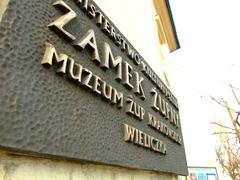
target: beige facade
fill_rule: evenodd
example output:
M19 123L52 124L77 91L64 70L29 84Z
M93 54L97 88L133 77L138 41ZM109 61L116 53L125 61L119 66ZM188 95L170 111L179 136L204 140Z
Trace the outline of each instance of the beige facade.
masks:
M140 170L133 170L125 168L107 166L105 165L97 165L88 163L72 162L60 160L55 160L42 158L32 157L8 153L0 150L0 180L96 180L158 180L175 180L177 179L175 175L167 174L163 174L155 172L146 171Z
M115 167L104 165L98 165L90 163L73 162L69 161L44 158L22 155L7 151L0 151L0 180L55 180L53 179L62 180L68 179L71 180L94 180L92 179L101 180L177 180L178 176L173 174L161 173L150 171L128 169L120 167ZM149 64L155 68L153 68L162 78L163 70L161 67L162 62L159 60L165 58L161 50L166 49L166 44L159 43L158 34L159 33L156 27L155 20L152 15L154 15L152 2L143 0L131 0L133 1L125 0L120 1L100 0L96 2L106 13L120 29L131 42L144 57ZM131 9L136 8L135 10L134 16L132 15L129 21L126 21L126 16L129 16L130 10L126 6L124 13L117 15L115 9L122 9L127 3ZM9 0L0 0L0 23L8 4ZM141 29L142 25L147 23L147 29ZM142 32L146 32L149 36L143 36ZM124 30L123 26L128 26L128 30ZM139 13L144 9L146 13ZM108 8L112 6L113 8ZM139 14L137 11L138 8Z
M9 0L1 0L0 3L0 23L2 18L2 17L6 9L9 2Z

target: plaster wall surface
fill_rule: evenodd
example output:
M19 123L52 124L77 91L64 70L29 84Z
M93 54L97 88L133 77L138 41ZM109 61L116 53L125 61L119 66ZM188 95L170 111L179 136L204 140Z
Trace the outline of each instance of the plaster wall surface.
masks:
M118 167L114 167L102 165L96 165L88 163L71 162L67 161L59 160L55 160L33 157L18 155L0 151L0 180L56 180L95 180L93 179L102 180L177 180L177 176L170 174L163 174L155 172L138 170L133 170L125 168Z

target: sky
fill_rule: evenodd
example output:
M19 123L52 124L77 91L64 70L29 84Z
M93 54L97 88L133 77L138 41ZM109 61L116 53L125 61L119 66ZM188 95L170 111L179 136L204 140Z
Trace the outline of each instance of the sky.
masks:
M175 23L181 47L181 48L170 55L174 61L174 64L179 71L185 71L181 73L189 74L190 71L193 75L191 80L195 80L195 78L201 78L208 82L221 84L231 83L240 88L240 82L237 78L240 74L238 70L240 66L239 60L240 54L239 48L240 36L239 34L240 30L239 20L240 14L239 7L240 9L240 0L183 0L171 2L171 5ZM207 87L202 87L202 90L210 91L213 88L205 89ZM219 91L214 93L221 92Z
M210 95L218 99L222 98L229 101L232 107L239 109L233 97L230 89L228 85L231 84L235 87L236 94L240 92L240 44L240 20L240 0L182 0L180 1L170 0L174 20L181 48L170 55L170 60L168 64L168 68L172 77L174 89L180 105L180 112L185 143L188 165L193 166L199 166L214 165L216 137L213 135L214 129L210 122L217 121L225 123L229 123L227 111L210 99Z

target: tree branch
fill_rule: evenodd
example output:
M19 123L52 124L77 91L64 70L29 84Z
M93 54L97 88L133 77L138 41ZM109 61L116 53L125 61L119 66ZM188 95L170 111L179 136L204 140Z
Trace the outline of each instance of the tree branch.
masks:
M222 134L236 134L236 132L217 132L213 133L213 135Z
M225 143L229 143L230 140L235 139L237 142L238 140L237 136L233 136L235 137L229 137L222 143L224 144Z
M229 84L229 85L234 96L236 101L237 101L237 102L240 107L240 102L233 88L232 84Z
M211 122L211 124L213 124L219 126L223 128L229 129L235 131L235 129L229 127L215 122Z
M240 114L240 112L237 113L236 122L239 127L240 127L240 123L238 118Z
M224 101L222 102L219 100L218 100L210 95L210 98L218 104L224 107L225 108L227 108L225 104L224 105ZM230 110L236 113L237 113L239 112L231 108L229 108Z

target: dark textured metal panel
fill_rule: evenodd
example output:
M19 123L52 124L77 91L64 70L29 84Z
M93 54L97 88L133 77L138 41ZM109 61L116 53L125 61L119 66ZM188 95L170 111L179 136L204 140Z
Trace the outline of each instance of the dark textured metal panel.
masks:
M31 0L10 0L8 8L0 24L0 143L0 147L11 148L23 151L68 158L122 166L136 168L183 174L187 173L184 145L179 145L147 126L147 120L140 121L125 113L125 106L119 109L88 90L56 74L53 68L48 69L43 67L40 63L43 57L45 49L44 43L48 42L54 45L58 52L65 53L123 93L125 97L129 95L148 112L150 112L163 122L171 126L168 122L150 107L152 96L149 91L155 85L140 71L140 67L133 64L129 59L99 28L93 21L88 18L84 12L77 7L73 0L65 1L79 16L65 27L70 31L75 33L79 38L90 28L94 29L99 47L100 56L102 53L101 42L106 42L110 44L113 54L121 56L133 66L134 71L138 71L145 79L144 87L146 94L146 101L142 100L114 79L115 72L109 70L105 72L92 61L88 51L80 52L70 44L46 26L64 13L52 6L52 0L35 1ZM124 141L122 127L123 123L133 126L163 141L167 146L167 154L163 155L150 150ZM175 130L182 136L181 127Z

